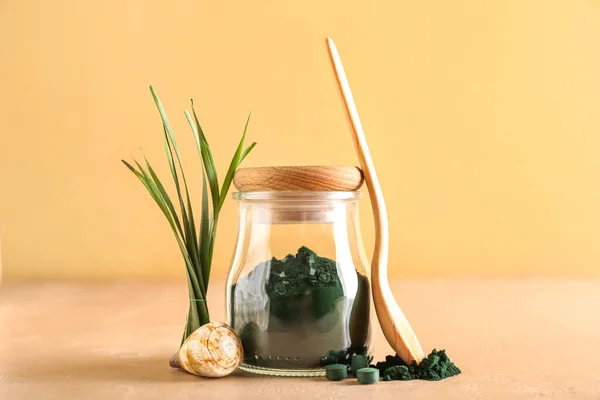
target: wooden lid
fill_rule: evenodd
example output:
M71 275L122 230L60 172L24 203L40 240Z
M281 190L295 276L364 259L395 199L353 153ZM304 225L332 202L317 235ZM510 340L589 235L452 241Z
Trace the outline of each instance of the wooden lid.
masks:
M266 191L356 191L362 186L364 178L360 168L353 166L271 166L273 167L241 168L236 171L233 181L236 188L241 192Z

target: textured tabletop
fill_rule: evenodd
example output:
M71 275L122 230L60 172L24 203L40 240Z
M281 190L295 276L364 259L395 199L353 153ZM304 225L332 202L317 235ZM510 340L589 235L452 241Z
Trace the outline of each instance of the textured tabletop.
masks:
M320 378L267 378L239 374L221 379L203 379L169 368L168 362L180 339L185 319L187 290L184 283L161 284L121 283L107 284L5 284L0 290L0 399L183 399L264 399L268 398L303 399L459 399L600 399L600 280L406 280L393 282L393 290L418 335L425 350L445 348L452 359L463 371L463 375L440 382L383 382L365 387L351 380L333 383ZM209 294L212 320L224 319L223 284L215 283ZM373 341L376 359L380 359L390 351L376 325Z

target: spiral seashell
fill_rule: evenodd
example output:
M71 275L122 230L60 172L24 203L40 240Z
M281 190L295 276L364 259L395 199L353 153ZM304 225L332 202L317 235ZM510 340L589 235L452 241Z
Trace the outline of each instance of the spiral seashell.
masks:
M241 342L239 338L230 326L222 322L212 322L202 326L195 331L189 336L181 347L178 354L179 367L192 374L204 377L223 377L228 375L233 372L243 359L243 350Z

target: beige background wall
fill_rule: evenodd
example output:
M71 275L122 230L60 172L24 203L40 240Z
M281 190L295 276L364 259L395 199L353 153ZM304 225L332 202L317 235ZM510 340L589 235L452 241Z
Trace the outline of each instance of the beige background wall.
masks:
M387 199L392 229L391 272L396 275L553 275L600 274L600 57L600 2L591 0L413 1L202 1L82 0L42 1L0 0L0 222L5 278L183 278L183 269L178 251L165 222L145 191L118 161L141 143L154 162L164 167L160 123L146 85L154 84L166 105L190 166L197 160L182 112L193 95L223 176L249 110L254 112L248 137L259 143L245 166L276 164L355 164L355 160L343 112L327 58L324 36L333 36L344 59ZM222 276L228 268L235 232L235 206L230 199L221 217L214 272ZM372 223L367 200L362 207L367 247L372 248Z

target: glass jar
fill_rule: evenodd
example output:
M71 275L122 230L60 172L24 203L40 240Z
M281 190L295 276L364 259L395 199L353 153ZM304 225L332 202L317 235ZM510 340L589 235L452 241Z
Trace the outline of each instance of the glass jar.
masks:
M240 368L251 373L284 376L316 376L324 374L324 365L337 355L357 353L368 354L370 341L370 284L367 274L368 264L361 237L358 202L362 196L361 192L322 191L272 192L237 192L232 195L238 202L238 237L234 256L227 283L228 321L241 338L244 349L244 361Z

